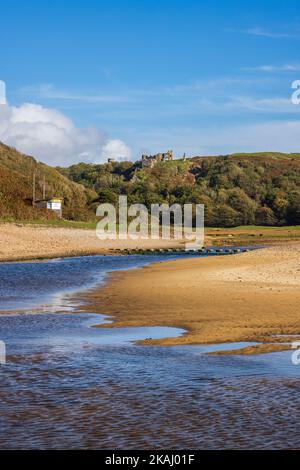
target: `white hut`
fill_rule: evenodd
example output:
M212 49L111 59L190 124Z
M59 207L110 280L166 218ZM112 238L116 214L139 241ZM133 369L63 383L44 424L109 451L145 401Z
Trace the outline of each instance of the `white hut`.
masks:
M53 211L57 213L57 214L61 219L62 215L62 205L64 198L58 197L54 197L47 199L37 200L34 202L34 206L40 208L45 208Z

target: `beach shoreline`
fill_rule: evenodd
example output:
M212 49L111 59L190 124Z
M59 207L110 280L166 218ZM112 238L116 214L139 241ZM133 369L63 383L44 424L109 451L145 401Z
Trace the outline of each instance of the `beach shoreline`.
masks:
M300 303L300 241L283 240L272 245L264 244L265 248L241 254L218 256L186 258L156 263L132 270L109 273L105 284L79 294L79 302L84 303L84 311L109 315L113 322L100 327L161 326L177 327L187 331L182 337L140 341L142 345L211 344L246 342L258 342L262 344L245 348L241 353L250 354L290 349L290 341L300 340L300 318L297 307ZM184 248L184 240L113 240L101 241L97 239L95 230L78 228L54 227L8 223L0 225L0 262L34 261L67 257L122 254L123 250L133 250L137 248L147 250ZM235 242L250 234L253 228L240 228L233 237L228 229L208 229L206 235L206 245L220 246L219 240ZM274 234L278 229L266 228L266 232ZM254 233L260 233L259 227Z
M133 250L137 248L148 249L172 249L184 247L184 240L129 240L99 240L96 235L96 230L90 229L62 227L56 227L44 225L24 225L16 223L0 223L0 262L33 261L56 258L69 257L118 254L118 250Z
M180 259L158 263L129 271L115 272L109 275L104 286L90 290L79 299L84 303L84 312L103 313L110 316L112 323L98 326L102 328L148 326L170 326L185 329L187 333L177 338L166 338L159 340L148 339L139 343L145 345L166 345L211 344L243 342L257 342L262 344L232 352L236 354L253 354L291 349L290 342L300 340L300 315L298 305L300 305L300 243L288 243L240 254L202 258Z
M40 260L65 257L120 254L124 250L134 250L184 249L186 241L182 239L161 240L144 239L132 240L99 240L96 235L96 229L36 224L9 222L0 222L0 262ZM218 247L227 246L245 246L259 244L269 245L275 243L285 243L289 241L300 241L300 227L251 227L221 228L205 228L205 247L212 246Z

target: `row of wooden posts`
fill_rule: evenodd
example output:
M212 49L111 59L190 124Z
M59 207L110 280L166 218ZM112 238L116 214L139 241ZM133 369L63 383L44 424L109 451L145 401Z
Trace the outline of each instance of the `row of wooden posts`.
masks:
M119 254L154 254L152 255L159 254L187 254L185 255L192 254L200 254L204 255L209 254L213 254L217 255L228 254L240 253L249 251L249 248L243 247L231 247L233 248L227 247L229 248L204 248L197 250L187 250L179 248L171 249L173 248L163 249L164 248L158 249L114 249L110 250Z

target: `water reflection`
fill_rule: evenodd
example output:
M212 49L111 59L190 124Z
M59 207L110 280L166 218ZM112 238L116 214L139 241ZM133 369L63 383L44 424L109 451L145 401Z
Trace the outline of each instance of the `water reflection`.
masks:
M256 356L212 356L205 354L217 346L179 346L165 347L136 345L131 342L137 338L177 335L183 332L174 328L128 329L93 328L93 324L107 321L106 316L68 313L44 314L0 315L0 337L7 345L7 364L0 367L0 449L42 448L93 448L104 449L169 448L176 449L191 448L300 448L299 420L300 390L299 367L292 365L289 351ZM50 305L54 294L69 288L69 276L79 277L81 263L74 259L67 261L61 260L43 268L43 279L53 279L58 275L59 282L47 298L47 289L40 285L41 267L31 263L20 263L21 267L10 265L0 265L1 287L5 305L22 305L22 294L28 304L36 305L42 290ZM107 268L134 266L134 260L114 259L96 259L83 260L82 277L77 280L76 286L96 282L95 269L103 277ZM12 277L21 273L22 280L28 280L30 288L26 295L26 285L12 284ZM59 294L56 306L72 306ZM229 347L241 347L240 343ZM7 279L2 283L6 271ZM219 344L217 348L227 347Z

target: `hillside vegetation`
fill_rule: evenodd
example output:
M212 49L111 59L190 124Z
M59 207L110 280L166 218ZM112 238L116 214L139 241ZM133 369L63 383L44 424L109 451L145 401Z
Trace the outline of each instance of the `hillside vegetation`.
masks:
M57 217L52 211L48 210L39 209L32 207L27 199L32 197L32 190L33 174L35 171L36 177L36 198L42 198L42 189L44 176L46 183L46 197L59 196L64 197L63 216L66 218L76 220L87 220L93 218L95 213L90 210L90 204L97 195L93 190L87 189L84 186L71 181L60 173L57 169L39 162L32 157L24 155L12 148L0 143L0 218L5 220L14 219L18 220L49 219Z
M119 195L124 194L128 196L129 203L143 203L149 208L152 203L201 203L205 205L205 225L211 227L230 227L242 225L252 225L279 226L300 224L300 154L286 154L274 152L249 154L245 153L214 157L195 157L185 161L179 160L158 163L152 168L141 168L140 162L116 162L104 164L91 164L81 163L65 168L53 168L0 143L0 219L5 220L42 220L56 218L52 211L34 208L28 201L32 196L32 175L36 173L36 198L42 198L42 189L44 176L46 183L46 197L59 196L64 197L63 215L65 219L81 221L95 221L95 209L100 202L109 202L117 204Z
M266 152L251 154L236 154L214 157L195 157L186 161L178 160L157 163L153 168L141 168L139 163L126 162L101 164L92 164L80 163L69 167L59 169L66 177L97 192L99 202L109 202L116 203L119 195L124 194L128 196L129 203L144 203L148 207L153 203L205 203L205 225L213 227L230 227L240 225L300 225L300 154L290 154Z

